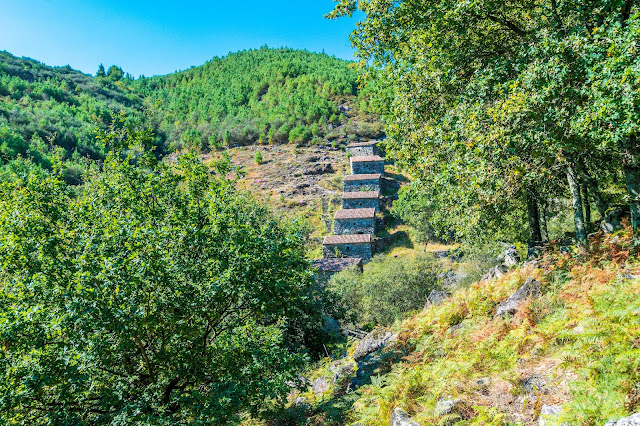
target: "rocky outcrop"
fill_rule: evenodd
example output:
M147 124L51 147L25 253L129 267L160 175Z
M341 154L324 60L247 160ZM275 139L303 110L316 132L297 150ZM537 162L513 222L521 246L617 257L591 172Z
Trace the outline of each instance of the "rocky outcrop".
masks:
M371 332L360 341L353 356L354 360L358 361L364 358L368 355L384 347L391 342L397 339L397 335L385 329L376 329Z
M518 308L523 301L529 297L533 297L536 298L540 296L541 290L541 286L539 282L529 277L522 286L505 301L498 305L496 315L500 316L508 314L514 314L517 312Z
M508 273L508 267L504 265L500 264L490 269L488 273L483 276L482 281L487 281L494 278L499 278L503 276L507 271Z
M445 291L436 290L432 290L427 299L427 306L432 305L439 305L443 303L444 301L450 297L450 293L449 293Z
M453 418L457 417L461 419L469 419L473 413L473 411L463 400L450 398L452 399L440 399L437 403L433 414L437 417L451 416L452 418L444 424L453 424L456 422Z
M622 228L622 219L630 216L630 209L628 205L622 205L620 206L616 206L610 209L602 221L600 225L600 229L605 233L611 233Z
M612 420L606 423L605 426L640 426L640 413L636 413L628 417L620 419L616 421Z
M405 411L400 408L396 408L393 412L391 417L390 426L420 426L419 423L415 422Z
M497 261L510 268L520 263L520 256L517 250L516 246L510 246L500 255L498 256Z

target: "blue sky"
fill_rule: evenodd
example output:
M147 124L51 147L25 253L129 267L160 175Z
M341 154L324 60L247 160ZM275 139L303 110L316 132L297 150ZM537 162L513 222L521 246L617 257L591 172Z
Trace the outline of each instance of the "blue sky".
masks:
M284 46L331 54L344 59L354 59L348 36L355 26L355 19L326 20L322 17L333 8L333 0L283 0L275 1L243 0L228 1L162 0L151 1L119 0L0 0L0 48L18 56L28 56L50 65L67 65L93 75L101 62L107 67L115 63L134 76L164 74L201 64L215 56L223 56L230 52L263 46L278 47Z

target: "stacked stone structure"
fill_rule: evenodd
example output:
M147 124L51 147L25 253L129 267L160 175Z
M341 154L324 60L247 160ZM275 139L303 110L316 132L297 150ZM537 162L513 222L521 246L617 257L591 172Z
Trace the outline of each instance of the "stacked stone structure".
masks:
M355 235L334 235L326 236L323 242L323 257L328 258L338 258L342 257L359 258L365 261L372 258L371 234L357 234Z
M356 191L354 192L344 192L342 198L342 209L348 209L373 208L378 213L380 209L380 191Z
M351 165L351 173L355 175L358 174L377 174L384 175L384 159L377 155L371 155L369 156L361 156L351 157L350 161Z
M369 141L367 142L363 142L351 143L346 147L346 151L352 156L381 156L382 154L380 150L377 145L378 141Z
M384 173L384 160L377 145L377 140L368 142L352 143L347 146L347 152L351 154L351 175L345 177L343 186L342 207L334 216L334 235L326 236L323 242L323 260L318 260L314 263L320 274L324 276L338 272L354 264L361 265L360 261L369 261L374 254L372 240L376 230L376 213L380 211L380 202L381 178ZM345 258L354 260L345 261Z
M334 234L337 235L360 234L366 234L373 235L375 232L375 208L362 208L360 209L342 209L335 213L334 220Z
M354 175L349 175L345 176L343 184L343 192L369 191L380 191L381 187L381 174L358 174Z

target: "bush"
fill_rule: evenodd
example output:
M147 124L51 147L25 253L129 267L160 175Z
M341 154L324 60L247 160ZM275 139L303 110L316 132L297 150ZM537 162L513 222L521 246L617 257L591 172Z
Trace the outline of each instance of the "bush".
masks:
M261 164L263 161L262 155L260 150L257 150L254 156L254 160L256 164Z
M358 270L347 270L333 276L328 283L328 288L342 303L349 319L360 324L374 323L388 325L401 318L410 312L423 307L430 292L435 289L440 288L440 282L438 276L439 269L434 257L428 254L417 254L411 257L394 257L377 255L361 274Z

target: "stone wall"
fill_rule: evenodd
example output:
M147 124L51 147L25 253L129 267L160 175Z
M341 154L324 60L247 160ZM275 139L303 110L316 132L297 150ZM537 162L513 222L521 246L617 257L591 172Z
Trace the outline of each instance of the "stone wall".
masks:
M379 211L379 198L365 198L367 199L360 198L355 199L342 199L342 208L345 209L373 208Z
M364 260L369 260L372 258L371 243L353 243L349 244L339 244L323 245L323 254L324 258L332 258L344 256L345 257L358 257ZM336 256L336 248L338 252Z
M338 219L334 220L334 235L368 234L372 235L375 234L375 218L359 218L355 219Z
M366 180L344 181L343 187L343 191L346 192L369 191L380 191L380 179L368 179Z
M384 174L384 161L351 161L351 174L373 174L375 173Z

